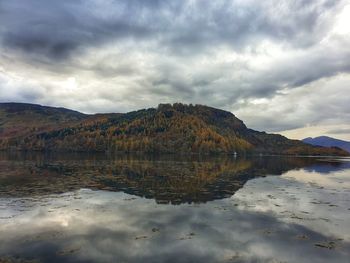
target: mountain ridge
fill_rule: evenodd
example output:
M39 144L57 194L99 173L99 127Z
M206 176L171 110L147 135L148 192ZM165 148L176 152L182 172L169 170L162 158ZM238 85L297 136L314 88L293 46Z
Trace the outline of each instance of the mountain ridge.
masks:
M319 136L312 138L313 137L308 137L302 140L304 142L309 144L318 146L329 147L334 146L342 149L350 153L350 142L348 141L335 138L327 136Z
M248 128L243 122L230 112L203 105L187 105L179 103L172 104L161 104L156 108L143 109L126 113L114 113L89 115L62 108L54 108L36 105L33 113L33 106L17 105L20 109L16 112L16 104L9 112L8 105L0 104L0 149L55 151L93 151L126 152L175 153L189 154L193 153L206 154L218 153L263 154L303 155L339 155L344 156L349 154L338 148L327 148L309 145L297 140L291 140L281 135L256 131ZM36 117L29 121L25 118L29 117ZM35 118L40 120L37 125ZM27 128L29 122L31 129ZM38 114L43 117L39 119ZM26 111L26 107L31 109Z

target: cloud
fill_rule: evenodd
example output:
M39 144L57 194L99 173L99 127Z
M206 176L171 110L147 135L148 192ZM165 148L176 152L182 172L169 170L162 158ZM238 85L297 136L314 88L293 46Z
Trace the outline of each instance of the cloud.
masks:
M280 131L294 129L307 126L321 125L325 126L350 123L350 106L346 95L349 91L349 85L350 77L347 73L346 75L336 76L316 81L304 86L284 91L284 93L278 94L268 99L248 99L243 103L237 105L237 116L247 121L248 126L259 129L278 132Z
M349 109L343 95L350 92L346 83L350 70L350 36L345 29L348 6L346 1L286 1L229 0L209 1L190 0L174 1L140 0L119 1L111 0L97 2L92 0L60 1L27 0L0 1L0 75L8 80L0 83L0 101L10 100L63 106L90 113L111 111L122 112L169 102L202 103L232 111L254 128L272 131L302 127L309 123L316 125L331 122L340 124L349 121ZM75 83L74 88L69 81L73 79Z
M251 45L251 42L266 39L285 41L294 46L308 46L317 43L331 24L330 18L339 8L341 1L317 1L313 3L281 1L252 1L248 4L240 1L233 1L223 0L214 2L208 1L177 1L177 3L167 3L163 1L105 1L98 4L93 1L50 1L38 0L24 1L15 0L1 2L2 44L7 48L21 50L25 53L45 56L54 59L66 58L79 48L94 47L113 40L122 40L129 37L137 41L152 41L157 38L157 46L173 53L186 52L186 55L199 52L214 45L226 45L236 49L243 49Z
M58 59L65 59L72 55L79 48L83 48L86 46L94 46L112 39L118 39L133 36L142 37L147 34L148 28L143 25L139 25L134 21L129 20L118 17L111 19L107 19L98 15L93 9L92 2L77 1L73 2L64 0L59 2L52 1L34 0L25 2L19 1L3 2L0 7L3 13L1 20L3 24L1 38L3 46L7 48L22 51L24 55L33 55L46 57L53 60Z
M342 128L340 129L334 129L327 131L327 133L332 134L350 134L350 128Z

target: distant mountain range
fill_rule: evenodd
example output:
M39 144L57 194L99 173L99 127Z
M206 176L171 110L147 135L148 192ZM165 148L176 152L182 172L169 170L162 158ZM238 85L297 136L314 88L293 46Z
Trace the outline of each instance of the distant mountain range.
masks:
M334 138L326 136L321 136L313 138L309 137L302 140L304 142L313 145L327 147L337 147L342 149L350 153L350 142L348 141L341 140Z
M281 135L261 132L250 129L239 119L229 112L202 105L185 105L180 103L170 104L161 104L156 108L144 109L127 113L117 113L89 115L62 108L56 108L30 104L14 103L0 103L0 149L51 151L68 151L131 152L200 154L224 153L229 154L271 154L294 155L334 155L345 156L350 154L345 151L336 147L329 148L310 145L298 140L291 140Z

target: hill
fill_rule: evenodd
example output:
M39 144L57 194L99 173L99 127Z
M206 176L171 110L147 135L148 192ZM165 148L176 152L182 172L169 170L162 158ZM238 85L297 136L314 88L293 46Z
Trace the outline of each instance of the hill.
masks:
M222 153L231 154L235 152L243 154L274 154L297 155L349 155L344 151L336 147L330 148L309 145L297 140L290 140L280 135L260 132L247 128L245 124L230 112L201 105L187 105L177 103L173 104L161 104L156 108L144 109L123 114L112 114L86 115L65 109L45 107L35 105L34 110L26 104L24 108L29 107L28 110L19 110L18 104L12 112L5 108L5 115L2 119L0 135L0 149L72 151L144 152L159 153L199 153L203 154L216 153ZM21 127L25 132L18 128L19 122L22 122ZM14 128L20 132L10 133ZM27 120L33 116L34 114L35 119ZM27 128L35 126L31 130Z
M17 138L17 139L32 135L73 126L82 123L105 118L107 116L112 116L118 114L102 114L88 115L72 110L60 107L51 107L34 104L20 103L0 103L0 139L5 140Z
M63 108L48 107L34 104L16 103L0 103L0 139L24 137L31 134L72 125L72 124L85 118L85 114Z
M341 140L334 138L326 136L321 136L313 138L309 137L302 140L304 142L312 145L328 147L337 147L342 149L350 153L350 142L348 141Z

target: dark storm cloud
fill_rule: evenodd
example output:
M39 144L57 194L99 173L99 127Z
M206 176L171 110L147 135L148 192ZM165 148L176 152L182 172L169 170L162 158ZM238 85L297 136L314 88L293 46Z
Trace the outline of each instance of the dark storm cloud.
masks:
M285 41L293 45L304 46L310 45L318 41L320 32L315 33L315 29L325 9L336 8L339 1L324 1L321 5L308 4L303 1L294 3L285 2L279 3L281 15L285 12L289 17L283 17L279 14L266 12L265 8L272 7L264 4L241 6L233 1L195 1L191 3L187 1L177 1L173 4L166 1L109 1L99 4L93 1L55 1L35 0L27 1L14 0L10 1L1 1L0 10L2 14L0 18L2 43L6 48L22 50L27 54L43 55L53 59L66 58L79 48L94 46L114 40L121 40L125 38L131 38L138 41L143 40L158 39L160 51L164 49L180 54L185 51L187 54L199 51L203 48L224 43L237 49L244 48L251 41L256 41L265 37Z
M15 49L20 50L29 55L31 54L43 56L53 59L61 59L66 58L79 48L86 46L93 46L113 38L117 39L132 36L142 37L146 35L148 30L144 25L138 25L122 17L118 17L111 19L105 19L92 14L83 1L51 1L35 0L33 1L3 1L0 7L3 14L0 18L1 26L1 35L2 45L9 49Z

